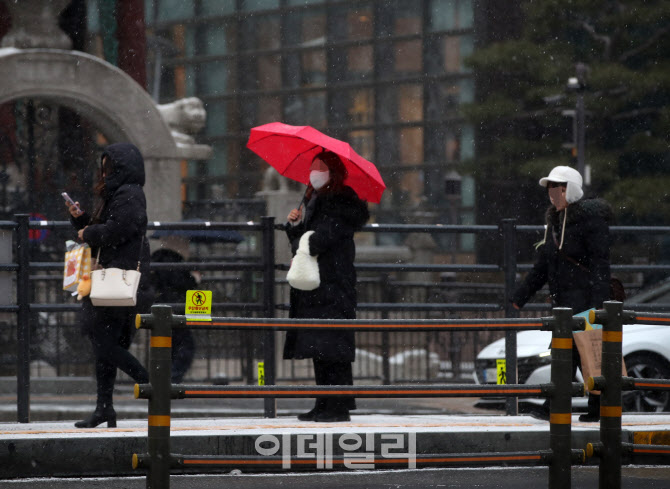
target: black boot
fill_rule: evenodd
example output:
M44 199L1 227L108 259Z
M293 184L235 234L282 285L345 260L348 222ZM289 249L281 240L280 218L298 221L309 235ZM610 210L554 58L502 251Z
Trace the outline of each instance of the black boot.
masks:
M587 413L579 416L579 421L584 422L596 422L600 420L600 395L595 395L589 392L588 400L588 404Z
M76 428L93 428L107 421L107 428L116 428L116 414L113 407L110 403L109 405L98 405L93 413L87 418L74 424Z
M315 421L316 417L322 412L325 406L325 399L317 399L315 405L313 409L305 413L300 414L297 416L298 420L303 421Z
M349 409L347 408L348 402L346 399L331 398L326 400L325 406L322 411L318 413L315 419L316 422L341 422L350 421Z

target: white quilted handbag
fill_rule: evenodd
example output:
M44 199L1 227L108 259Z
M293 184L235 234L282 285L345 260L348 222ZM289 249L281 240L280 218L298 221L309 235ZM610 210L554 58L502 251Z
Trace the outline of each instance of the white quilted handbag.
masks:
M300 238L298 250L292 260L290 268L287 274L287 282L294 288L301 290L308 291L313 290L319 287L320 283L319 266L318 268L317 256L310 255L309 250L309 238L315 231L308 231Z
M91 301L94 306L105 306L128 307L136 305L136 301L137 291L141 275L140 271L134 270L125 270L117 268L107 268L100 270L96 270L91 273L91 290L90 297Z
M116 268L107 268L91 271L91 288L90 297L91 303L95 306L112 307L131 307L136 305L137 292L141 276L140 270L140 259L138 261L136 270L127 270ZM96 261L99 265L100 255L100 250L99 248ZM141 252L145 237L143 237L140 252Z

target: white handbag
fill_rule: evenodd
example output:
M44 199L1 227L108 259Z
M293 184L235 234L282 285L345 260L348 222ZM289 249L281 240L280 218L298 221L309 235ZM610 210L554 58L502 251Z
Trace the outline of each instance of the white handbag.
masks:
M94 306L116 307L131 307L136 305L137 292L141 276L140 270L140 262L138 259L137 270L125 270L117 268L110 268L95 270L91 273L91 288L90 297L91 301ZM99 263L100 250L98 250L97 260ZM144 242L143 239L141 249L141 250Z
M292 260L287 276L287 280L291 287L301 290L310 291L319 287L320 283L320 278L317 257L309 254L309 238L315 231L308 231L300 238L298 250Z

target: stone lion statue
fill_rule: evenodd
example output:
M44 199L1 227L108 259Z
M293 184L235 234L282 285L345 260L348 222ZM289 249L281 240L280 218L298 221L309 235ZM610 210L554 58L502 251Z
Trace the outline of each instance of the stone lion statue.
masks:
M177 142L194 144L193 136L204 127L206 120L206 111L201 100L195 97L190 97L177 100L170 103L157 105L158 110L172 132L173 136Z

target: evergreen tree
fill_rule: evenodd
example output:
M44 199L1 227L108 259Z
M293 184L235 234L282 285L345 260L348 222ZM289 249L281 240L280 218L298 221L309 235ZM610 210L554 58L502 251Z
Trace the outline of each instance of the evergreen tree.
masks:
M586 162L591 168L592 182L589 193L604 197L613 204L618 224L666 224L670 219L670 156L668 150L670 139L670 3L666 0L520 0L524 20L518 37L482 46L467 61L477 75L479 102L464 107L464 116L477 127L477 157L467 166L478 182L479 223L495 222L502 217L517 217L522 223L537 222L548 203L536 181L555 165L566 164L576 167L571 154L563 145L572 139L572 120L561 113L575 107L575 94L566 90L567 79L574 76L577 62L588 66L585 95L586 117Z

